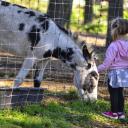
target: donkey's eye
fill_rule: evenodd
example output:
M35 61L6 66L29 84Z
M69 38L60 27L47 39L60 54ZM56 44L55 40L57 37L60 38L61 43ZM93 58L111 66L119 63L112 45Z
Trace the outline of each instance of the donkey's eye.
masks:
M115 28L119 26L117 24L113 24L112 27L113 28Z
M92 68L91 67L91 64L89 62L87 68L88 69Z

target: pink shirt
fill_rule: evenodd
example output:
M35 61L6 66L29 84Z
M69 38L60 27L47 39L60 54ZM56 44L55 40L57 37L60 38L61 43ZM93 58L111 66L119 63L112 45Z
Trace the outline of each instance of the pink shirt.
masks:
M128 41L124 40L115 40L117 41L113 41L109 46L106 51L105 58L102 64L98 66L98 72L101 72L105 70L118 69L124 68L122 69L128 68Z

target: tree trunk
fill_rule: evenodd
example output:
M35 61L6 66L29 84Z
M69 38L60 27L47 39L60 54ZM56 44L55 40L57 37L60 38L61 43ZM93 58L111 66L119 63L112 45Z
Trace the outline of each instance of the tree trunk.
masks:
M70 23L70 19L72 8L72 6L73 0L49 0L48 10L47 12L50 17L58 24L62 26L68 25Z
M110 32L110 21L115 18L118 17L123 17L123 0L111 0L109 1L108 16L108 23L107 34L106 43L106 47L109 45L112 40L112 38Z
M84 24L85 24L92 21L93 15L93 0L85 0L85 4L84 13Z

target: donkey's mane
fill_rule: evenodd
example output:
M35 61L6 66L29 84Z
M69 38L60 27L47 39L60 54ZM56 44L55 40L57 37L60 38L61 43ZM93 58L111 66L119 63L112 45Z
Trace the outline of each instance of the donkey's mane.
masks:
M71 31L66 30L66 29L58 24L56 24L61 31L62 31L66 34L70 36L71 35Z

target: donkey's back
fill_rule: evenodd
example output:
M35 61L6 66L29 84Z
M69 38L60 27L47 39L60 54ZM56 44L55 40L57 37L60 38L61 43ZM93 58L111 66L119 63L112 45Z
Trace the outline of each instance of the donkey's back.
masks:
M9 53L10 52L14 54L22 56L26 56L29 52L34 51L35 47L37 48L41 48L46 45L46 38L48 38L47 40L50 38L56 38L55 35L58 35L52 32L56 29L56 33L57 33L59 29L57 27L55 23L45 14L43 14L34 10L28 9L24 7L15 4L11 4L9 3L4 1L0 1L0 42L1 46L0 49L4 49L5 51L9 49ZM53 37L52 35L53 33L54 35Z

